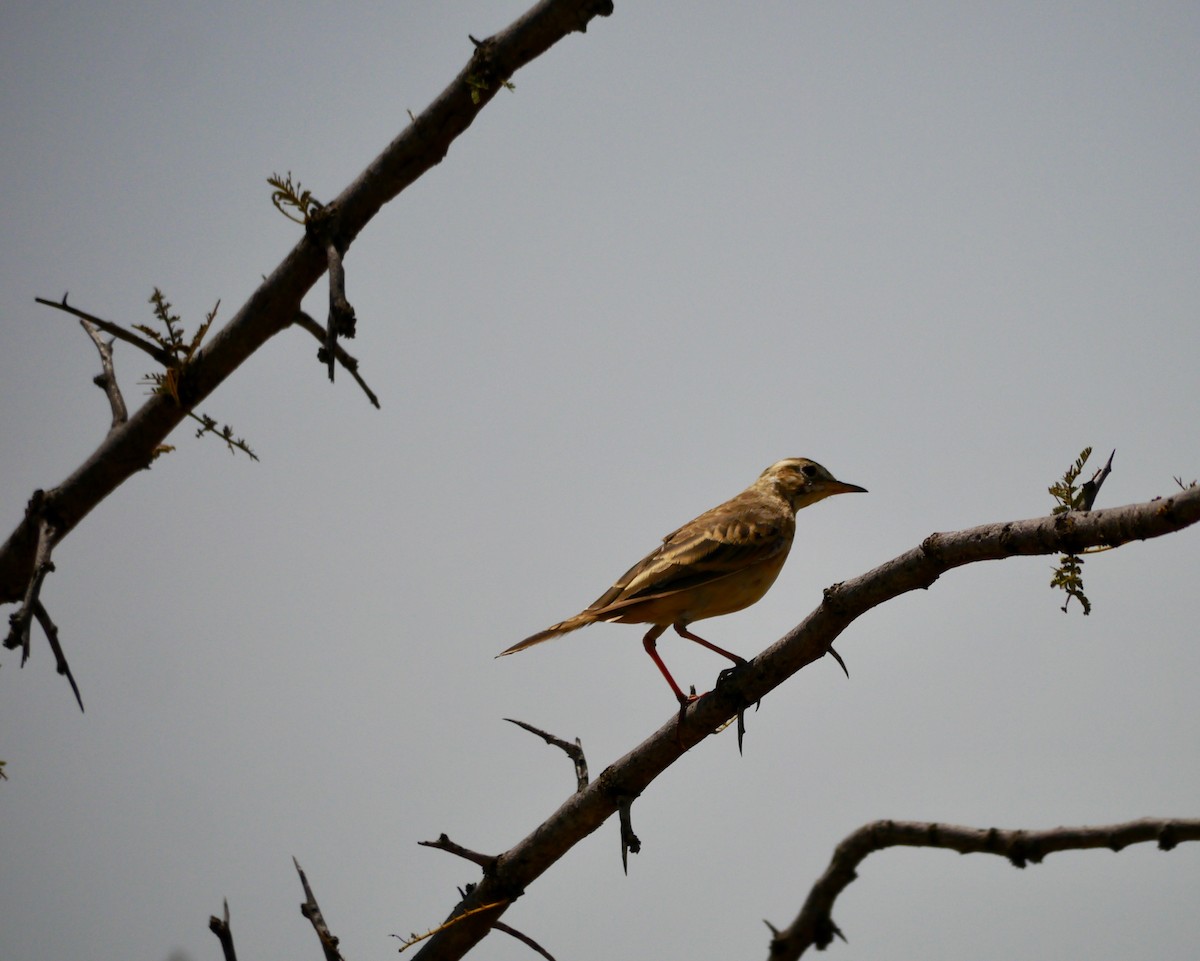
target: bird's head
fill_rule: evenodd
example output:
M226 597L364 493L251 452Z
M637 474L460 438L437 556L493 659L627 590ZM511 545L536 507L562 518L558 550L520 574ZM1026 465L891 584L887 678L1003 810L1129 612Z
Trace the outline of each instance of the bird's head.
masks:
M774 464L763 471L756 483L776 492L790 503L794 511L836 494L851 492L866 492L865 488L837 480L831 473L819 464L806 458L787 458Z

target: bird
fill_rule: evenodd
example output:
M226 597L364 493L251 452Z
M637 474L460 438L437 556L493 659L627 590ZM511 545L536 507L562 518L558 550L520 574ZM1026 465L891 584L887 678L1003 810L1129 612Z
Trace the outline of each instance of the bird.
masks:
M837 480L826 468L808 458L785 458L766 468L748 488L663 537L662 543L620 577L606 592L581 612L532 635L504 650L497 657L509 655L596 622L652 625L643 638L643 647L668 683L682 710L696 695L685 695L657 652L657 640L670 626L680 635L742 666L746 660L687 630L693 622L741 610L761 599L779 575L794 540L795 512L832 495L867 491L862 487Z

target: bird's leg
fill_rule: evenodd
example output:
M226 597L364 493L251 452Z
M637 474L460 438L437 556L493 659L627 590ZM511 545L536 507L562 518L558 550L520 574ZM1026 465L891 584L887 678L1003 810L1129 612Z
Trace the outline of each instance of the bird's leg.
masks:
M686 710L689 703L697 699L693 687L691 696L684 695L658 654L656 648L657 638L666 630L666 625L655 625L645 636L643 642L644 648L669 684L679 703L679 711L676 732L676 739L681 751L684 750L682 733Z
M671 688L682 708L691 701L696 699L695 695L689 697L684 694L664 664L656 649L657 638L665 631L667 625L656 625L646 634L643 640L644 649L654 662Z
M675 632L685 638L693 641L712 651L721 655L732 661L735 665L740 666L747 663L746 659L723 649L712 643L688 631L685 625L678 623L674 625Z
M688 631L684 625L678 623L673 627L679 635L695 642L725 657L734 662L734 667L722 670L718 676L718 684L748 663L746 659L727 651ZM745 730L744 719L744 707L737 712L737 735L739 754L741 754ZM762 702L756 702L756 711Z

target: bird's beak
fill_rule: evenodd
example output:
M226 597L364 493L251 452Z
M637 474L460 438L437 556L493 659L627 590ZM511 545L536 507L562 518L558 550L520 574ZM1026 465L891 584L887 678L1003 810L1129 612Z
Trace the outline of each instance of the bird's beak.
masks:
M824 485L829 494L836 494L854 492L867 492L866 488L852 484L835 480Z

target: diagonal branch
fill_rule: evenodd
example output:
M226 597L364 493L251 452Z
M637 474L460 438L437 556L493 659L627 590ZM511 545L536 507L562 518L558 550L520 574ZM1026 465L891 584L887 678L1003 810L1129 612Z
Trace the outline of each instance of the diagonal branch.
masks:
M1018 868L1041 862L1046 855L1063 851L1103 848L1118 852L1129 845L1154 841L1165 852L1184 841L1200 841L1200 819L1145 819L1109 825L1058 828L1042 831L988 829L935 823L901 822L886 820L869 823L855 830L838 845L827 869L813 886L799 914L785 931L773 931L769 955L771 961L794 961L811 946L823 951L835 935L841 934L831 917L834 901L857 876L859 865L872 853L896 846L943 848L961 853L987 853L1005 857Z
M269 339L293 323L302 299L327 269L326 253L319 242L306 234L190 365L177 402L167 395L154 395L120 427L114 430L72 475L46 495L61 523L56 534L60 540L121 483L150 464L154 451L192 410ZM542 0L507 28L474 48L469 61L447 88L374 159L357 179L334 201L338 236L344 252L381 208L444 158L453 142L467 129L508 78L572 32L585 31L592 18L612 13L612 0ZM0 604L21 600L34 573L35 530L26 521L19 524L0 548Z
M67 296L65 293L61 301L55 301L35 296L35 302L76 316L80 321L99 329L116 339L129 344L145 352L165 368L171 365L172 359L168 351L140 337L117 324L108 321L69 305Z
M974 562L1020 556L1048 555L1103 544L1115 545L1173 533L1200 521L1200 490L1199 486L1163 499L1085 513L1075 512L931 535L915 548L854 579L827 589L822 603L793 630L734 673L723 678L711 693L688 706L680 723L675 715L647 740L603 771L586 789L575 793L523 840L497 857L495 865L451 912L451 917L466 915L484 905L501 904L499 912L466 917L432 935L416 956L424 961L460 959L487 934L499 915L557 860L616 813L623 798L636 797L687 750L805 666L823 657L843 630L864 612L904 593L930 587L943 572Z
M82 713L84 708L79 687L71 671L58 637L57 627L53 622L43 604L39 601L34 604L34 614L45 634L49 645L55 657L57 672L67 678Z
M300 904L300 914L310 921L319 939L326 961L344 961L338 949L339 938L332 934L324 918L305 873L301 868L296 858L292 859L302 884L305 894L305 901Z
M474 851L452 841L446 834L442 833L435 841L422 841L416 842L420 845L448 852L470 861L480 866L485 873L491 870L496 860L495 856Z

